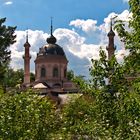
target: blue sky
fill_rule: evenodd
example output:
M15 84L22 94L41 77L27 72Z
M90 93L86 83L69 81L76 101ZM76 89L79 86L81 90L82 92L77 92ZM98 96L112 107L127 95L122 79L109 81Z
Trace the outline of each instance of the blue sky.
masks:
M104 19L109 13L114 12L118 13L123 11L124 9L128 9L128 4L122 0L8 0L0 0L2 4L0 6L0 16L3 17L7 17L7 22L11 25L15 25L19 28L16 29L23 30L29 28L34 30L38 29L39 30L49 31L50 17L54 17L54 24L55 28L69 28L69 25L68 27L70 21L76 19L95 19L98 21L98 25L102 23Z
M54 34L57 39L57 43L62 46L69 60L69 69L73 69L76 74L88 75L88 69L91 63L90 59L92 58L97 59L100 46L106 47L108 42L108 39L106 35L109 30L110 20L111 16L117 15L119 19L127 19L129 14L128 10L129 8L127 0L0 0L0 17L7 17L6 25L17 26L17 32L16 30L17 38L17 42L10 47L12 52L12 57L11 66L15 68L23 68L23 62L22 55L24 54L24 50L23 45L25 41L25 37L26 29L29 28L29 41L31 45L31 53L32 57L31 64L31 71L34 71L34 60L39 49L41 47L46 44L46 39L49 35L50 31L50 17L53 17ZM119 40L116 32L115 44L118 46L116 54L120 62L121 53L125 53L123 44Z

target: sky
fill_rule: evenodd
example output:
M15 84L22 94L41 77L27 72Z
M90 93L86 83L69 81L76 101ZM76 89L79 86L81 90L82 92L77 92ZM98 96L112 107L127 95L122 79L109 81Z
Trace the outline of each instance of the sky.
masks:
M91 59L99 59L99 50L101 46L104 50L108 43L107 33L109 32L110 25L110 21L111 17L117 16L117 19L120 19L128 21L130 16L129 11L128 0L0 0L0 18L7 17L5 25L10 26L17 26L15 34L17 34L16 43L10 46L11 54L11 66L15 69L23 68L23 61L22 57L24 53L24 49L23 44L25 43L25 39L27 28L29 35L29 42L31 45L30 52L32 57L31 62L31 71L34 72L34 62L36 55L40 48L46 44L46 39L50 34L50 28L51 16L53 19L53 35L57 38L57 42L64 50L69 61L68 65L68 69L72 69L77 75L89 76L89 69L91 65ZM115 30L115 45L117 46L116 55L117 58L121 63L123 55L128 53L124 48L124 44L120 40Z

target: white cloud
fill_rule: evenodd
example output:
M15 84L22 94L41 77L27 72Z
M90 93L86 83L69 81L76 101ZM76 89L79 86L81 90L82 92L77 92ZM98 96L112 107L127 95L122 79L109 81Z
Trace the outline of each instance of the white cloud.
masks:
M124 3L128 2L130 0L123 0Z
M104 19L104 23L100 25L97 25L97 21L91 19L85 20L79 19L71 21L70 24L77 28L79 28L83 31L87 33L92 32L93 37L94 36L93 40L97 38L98 38L98 43L88 43L88 33L87 36L83 36L79 33L74 30L66 29L59 28L54 31L54 35L57 39L57 44L58 44L63 47L64 50L69 61L69 67L75 71L75 73L84 75L88 73L88 68L91 63L91 58L96 59L100 58L99 57L99 50L101 45L104 51L108 43L107 33L108 33L110 25L110 18L115 15L119 16L116 18L121 19L126 19L128 22L129 12L126 10L120 14L112 13L109 14L107 18ZM13 67L16 69L19 68L23 68L23 59L22 57L24 53L24 49L23 44L25 43L25 39L26 31L16 31L17 37L17 42L10 47L12 52L11 57L12 58L11 65ZM34 30L29 30L29 42L31 45L30 52L32 56L31 63L31 71L34 71L34 61L36 57L36 55L39 50L39 48L46 44L46 39L48 36L48 34L38 30L32 31ZM120 63L121 62L124 55L129 53L124 49L124 44L120 42L119 38L116 32L115 41L116 46L117 44L116 56Z
M100 46L101 45L91 44L86 44L85 42L86 38L82 37L77 33L74 31L66 29L58 29L56 30L55 30L54 34L58 40L58 44L62 44L60 45L63 46L64 49L67 54L69 52L78 57L81 59L87 58L90 62L91 58L97 59L99 58L98 54Z
M124 10L122 13L118 14L114 13L114 12L109 14L108 17L103 20L106 21L107 21L107 18L115 17L116 17L115 20L118 20L129 21L130 15L131 15L128 10Z
M24 45L26 38L26 31L16 31L15 33L17 36L16 41L17 42L10 46L12 47L10 47L11 53L11 57L12 61L11 62L11 66L15 69L23 68L24 64L23 66L23 57L22 59L24 52ZM36 57L36 53L40 50L38 49L43 46L46 42L47 41L45 41L48 36L48 34L43 32L44 31L37 31L39 30L31 31L33 30L28 30L29 38L29 42L31 46L30 51L31 57L32 55L31 62L31 71L34 71L34 61Z
M14 3L11 1L7 1L3 4L8 5L10 5Z
M92 31L96 31L97 29L97 25L96 27L97 21L98 20L89 19L85 20L81 19L77 19L72 21L71 20L70 25L72 25L81 29L85 32L87 33Z
M129 52L130 51L123 49L118 50L115 54L116 54L116 57L119 63L122 63L123 61L124 56L128 56Z
M108 40L107 39L107 33L109 32L110 28L110 19L113 17L117 17L113 20L122 20L126 22L126 28L129 29L128 26L128 21L129 21L131 16L133 15L131 14L130 14L128 10L124 10L122 13L118 14L113 12L108 15L104 20L104 23L100 24L102 25L97 25L97 21L92 19L82 20L84 19L77 19L70 22L70 25L75 27L74 28L73 30L76 31L75 28L81 29L81 31L85 32L87 36L85 36L86 43L90 38L90 43L93 43L97 45L97 44L102 45L107 44ZM118 46L120 46L120 42L118 36L117 37L117 32L115 32L117 40L116 42Z

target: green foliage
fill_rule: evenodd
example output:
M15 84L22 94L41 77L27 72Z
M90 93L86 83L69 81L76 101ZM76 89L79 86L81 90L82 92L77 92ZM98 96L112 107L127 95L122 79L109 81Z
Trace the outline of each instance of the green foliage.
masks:
M3 88L0 84L0 95L4 93Z
M30 80L31 82L35 81L35 74L31 72L30 75Z
M108 74L107 74L109 70L108 71L108 67L106 55L104 51L102 50L100 50L100 60L93 60L92 58L91 62L92 60L92 67L90 68L90 72L91 78L92 78L90 82L92 83L90 84L94 86L94 88L98 88L104 86L105 84L105 78L108 78Z
M33 139L44 140L49 138L50 134L55 132L59 126L59 123L56 121L58 120L55 116L55 108L52 104L47 98L48 97L41 97L34 93L30 90L27 91L19 94L11 95L6 94L0 95L0 139L4 139L3 140L8 139L12 140L21 139Z
M23 69L20 69L15 71L11 68L8 68L4 76L4 83L3 84L7 86L5 87L14 87L19 84L22 84L23 83L24 73Z
M140 73L140 25L139 27L140 23L140 1L138 0L129 0L130 10L132 17L131 16L128 24L127 22L129 29L130 30L126 30L125 27L126 21L116 21L115 28L117 31L120 37L125 44L126 49L129 49L130 53L125 59L125 64L126 74L129 75L138 76L136 75Z
M6 20L6 18L2 18L1 20L0 18L0 84L4 83L3 82L4 76L7 66L8 65L10 60L10 56L11 52L10 53L9 46L14 43L15 43L16 34L15 36L14 34L16 27L10 27L12 26L5 27L7 26L3 25Z
M70 71L67 71L67 78L68 80L72 80L74 77L74 72L72 70L68 70Z
M98 60L93 60L92 58L92 65L90 69L90 73L91 77L90 82L90 87L93 89L98 90L105 89L112 90L112 89L116 92L117 92L125 88L125 84L127 87L127 81L126 81L124 73L125 73L125 69L123 68L121 64L119 64L114 56L109 60L108 61L105 53L101 48L99 54L100 55L100 59Z
M63 130L62 132L65 134L63 138L69 137L69 139L86 139L85 136L90 139L113 139L117 140L132 139L140 139L140 94L140 80L139 76L140 72L140 43L140 12L140 0L129 0L130 8L131 13L132 11L132 18L130 19L129 26L132 30L130 31L125 30L125 22L121 21L117 22L115 27L119 35L126 45L126 49L130 50L129 56L125 57L123 64L119 64L114 56L109 60L107 60L104 50L100 50L100 60L92 60L92 66L90 70L91 78L89 84L85 82L80 79L76 79L76 82L79 83L81 89L86 90L86 98L80 98L76 100L64 109L63 120L64 118ZM135 78L128 80L128 76L132 76Z
M88 101L83 98L85 97L81 97L77 99L69 104L64 110L65 114L64 112L63 120L64 122L62 128L63 132L68 138L68 135L71 139L75 137L79 137L88 135L88 136L92 134L93 133L91 128L94 126L94 122L92 122L92 118L94 117L94 113L92 107L93 109L93 105L92 101L90 104Z
M113 95L108 92L102 91L98 92L96 92L94 96L89 95L89 94L81 96L81 97L71 102L63 109L62 116L62 125L59 130L57 136L62 139L70 139L68 140L77 139L107 139L105 140L112 139L118 140L131 139L140 139L139 131L140 129L140 95L135 93L130 92L126 92L118 93L117 95Z
M73 81L77 86L77 87L79 90L79 92L84 94L85 93L89 93L89 86L88 81L84 79L84 76L80 75L79 76L75 76L73 79Z
M4 73L3 85L3 89L5 89L5 93L7 89L8 90L12 88L16 88L14 89L19 88L21 87L19 86L23 83L24 77L24 70L22 69L14 70L11 68L7 68L5 74ZM35 77L34 73L30 73L30 76L31 82L35 81Z

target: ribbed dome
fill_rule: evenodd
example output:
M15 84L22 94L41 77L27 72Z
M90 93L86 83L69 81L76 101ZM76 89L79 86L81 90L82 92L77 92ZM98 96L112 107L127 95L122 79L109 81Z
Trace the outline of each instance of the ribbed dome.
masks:
M45 45L44 47L46 55L48 54L55 55L60 55L65 56L65 54L63 50L63 48L56 44L47 44L49 45Z

